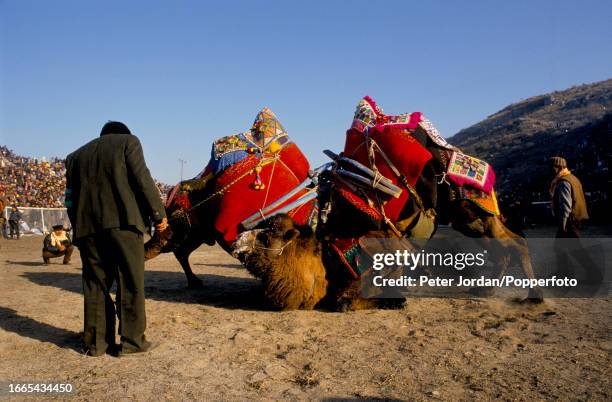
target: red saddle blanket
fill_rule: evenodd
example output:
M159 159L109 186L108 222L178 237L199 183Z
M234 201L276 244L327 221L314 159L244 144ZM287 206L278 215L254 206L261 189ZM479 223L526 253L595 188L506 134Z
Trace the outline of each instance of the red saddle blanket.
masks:
M260 155L251 155L225 170L216 181L214 190L221 193L216 201L217 211L214 226L228 246L234 242L240 230L239 226L242 221L284 196L308 178L309 164L305 157L297 146L291 143L277 153L264 153ZM309 217L314 200L289 212L290 216L299 224L305 224ZM287 205L305 193L305 188L282 204ZM257 182L264 183L263 188L258 188Z
M274 203L261 217L269 216L288 206L308 192L308 188L302 188L291 195L293 190L308 179L309 164L306 158L296 144L292 142L276 117L269 109L264 108L257 116L251 129L246 132L221 138L214 142L211 159L204 171L195 178L181 183L174 188L168 198L166 209L187 211L190 217L197 220L195 208L201 208L212 215L213 228L218 234L217 238L227 250L232 245L241 229L241 222ZM288 213L299 225L307 223L315 207L315 200L311 200L293 207ZM192 190L203 190L196 193Z
M219 195L213 200L216 207L216 215L213 228L220 234L226 246L231 246L240 231L240 223L244 220L288 194L308 178L309 163L297 145L290 140L285 130L276 117L269 109L264 108L257 116L251 130L241 136L247 144L243 146L232 145L229 151L242 153L236 162L218 172L213 191ZM306 223L314 206L314 200L289 211L289 215L299 224ZM271 210L266 212L267 217L284 206L288 205L308 191L304 188ZM213 150L213 160L219 153L219 141L216 141ZM223 142L224 151L221 157L226 159L228 155L227 145Z
M415 185L425 165L432 157L431 153L409 134L421 123L421 113L417 112L398 116L387 116L369 97L365 97L358 105L352 127L346 132L346 140L343 154L372 169L376 168L381 174L389 179L403 190L398 198L386 196L381 198L385 215L392 221L398 220L401 212L410 197L409 193L402 184L387 160L389 160L406 179L411 186ZM357 199L354 203L359 209L363 209L363 205L359 206L355 203L367 201ZM377 144L371 151L371 139ZM376 195L372 193L371 200L376 200Z

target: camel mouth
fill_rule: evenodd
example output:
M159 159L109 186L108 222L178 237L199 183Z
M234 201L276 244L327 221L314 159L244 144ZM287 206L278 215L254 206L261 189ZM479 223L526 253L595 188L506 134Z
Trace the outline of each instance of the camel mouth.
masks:
M258 234L264 230L262 229L255 229L243 232L237 237L237 238L233 245L232 250L232 256L236 258L241 259L248 254L254 251L254 245Z

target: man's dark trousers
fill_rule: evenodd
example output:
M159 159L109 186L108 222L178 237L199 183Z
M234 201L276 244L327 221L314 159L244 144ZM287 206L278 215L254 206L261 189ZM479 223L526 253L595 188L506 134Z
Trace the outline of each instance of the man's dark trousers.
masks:
M92 355L102 355L109 345L115 345L115 318L116 310L109 291L116 279L118 283L116 304L119 310L120 322L119 332L123 350L138 350L143 346L146 323L145 312L144 277L144 250L142 234L136 230L126 229L108 229L99 233L81 238L78 244L83 264L84 320L84 344Z
M13 238L15 234L18 240L20 237L20 230L18 221L10 220L9 219L10 233L10 237Z

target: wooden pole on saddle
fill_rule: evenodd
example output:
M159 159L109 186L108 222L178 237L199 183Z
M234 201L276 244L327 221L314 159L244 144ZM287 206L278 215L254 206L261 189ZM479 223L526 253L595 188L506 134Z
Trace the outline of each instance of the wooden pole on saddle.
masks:
M324 154L331 158L335 163L347 166L352 167L358 171L364 173L367 177L354 172L339 168L336 169L337 173L347 178L369 186L390 196L397 198L401 195L402 189L395 185L391 180L377 172L365 166L357 161L344 156L339 155L329 150L323 150Z

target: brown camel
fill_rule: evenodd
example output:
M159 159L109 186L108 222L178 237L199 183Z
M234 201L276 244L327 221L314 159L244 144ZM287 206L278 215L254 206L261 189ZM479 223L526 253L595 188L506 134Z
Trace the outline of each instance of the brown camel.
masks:
M244 235L238 243L242 258L248 260L249 270L264 281L267 296L280 308L312 308L319 300L318 288L324 283L320 279L321 267L327 268L328 298L333 298L337 308L360 308L364 306L387 307L401 305L400 301L361 301L358 294L359 280L347 274L348 270L330 268L339 264L338 257L331 252L329 246L335 239L358 238L368 234L429 238L434 234L438 224L451 223L454 228L467 236L506 240L494 243L497 249L502 248L501 252L495 254L498 258L499 276L503 275L512 260L518 260L526 277L533 279L534 275L525 240L505 227L497 215L488 212L458 195L462 191L444 178L448 162L448 152L456 149L427 131L426 124L404 131L433 156L414 177L416 184L412 188L395 168L397 181L390 191L406 191L411 195L395 223L385 218L376 222L356 218L354 214L342 207L338 192L339 178L334 169L323 173L319 179L318 198L321 214L316 234L294 224L279 223L275 220L262 231ZM147 245L147 257L151 258L163 251L173 251L186 273L190 288L202 285L189 266L188 255L203 243L214 244L219 239L211 219L215 214L215 204L187 209L176 202L168 210L173 234L167 239L154 238ZM385 116L368 97L360 103L355 117L364 124L372 122L393 123L406 118ZM209 183L196 183L185 192L190 205L200 205L202 199L208 199L212 191ZM530 289L528 301L542 301L540 289ZM415 155L403 148L398 159L413 160ZM371 154L376 160L387 159L380 147ZM276 251L287 248L285 258ZM378 176L374 181L378 184L385 182ZM290 242L285 239L293 234L295 238ZM371 159L369 168L377 170ZM304 289L291 289L292 285ZM226 252L230 246L225 243ZM266 246L266 242L275 246Z
M242 255L241 260L250 273L262 280L266 297L275 307L282 310L311 309L326 295L328 284L325 267L322 258L322 243L317 240L311 228L307 226L297 226L291 218L286 215L277 215L267 222L270 231L258 229L246 233L254 237L240 235L236 243L234 255ZM254 252L242 254L240 244Z
M233 255L237 257L254 276L262 279L266 296L276 307L284 310L297 309L311 309L318 305L341 311L377 308L402 308L405 302L404 298L361 298L361 282L344 274L336 262L327 242L319 240L310 227L297 225L289 216L283 214L272 217L263 224L263 228L243 232L235 242ZM382 232L370 232L367 236L382 237L389 234Z
M291 223L290 217L282 216L271 220L264 229L242 233L234 247L234 252L252 273L266 281L267 276L273 277L276 283L283 283L283 293L310 295L310 283L292 276L319 275L323 266L326 270L328 285L325 299L331 302L334 309L345 310L368 308L397 308L402 306L403 299L362 299L360 293L361 285L360 280L348 275L334 253L330 252L329 241L334 238L393 235L394 231L387 227L371 227L356 220L352 213L335 213L338 208L334 204L337 179L329 170L320 176L319 201L322 211L330 210L330 215L320 221L316 236L309 228L303 228ZM458 190L454 185L440 179L446 170L443 161L434 157L425 167L412 193L411 202L407 203L400 217L406 224L401 227L401 234L410 237L416 219L409 219L421 213L431 220L432 231L427 235L432 237L439 223L451 223L453 228L466 236L499 240L492 244L496 250L493 256L499 269L498 277L503 276L512 260L519 262L526 277L532 279L534 275L525 239L510 231L502 222L499 216L486 212L471 201L459 199L453 194ZM538 303L543 300L541 289L532 288L524 301ZM441 148L424 137L414 136L435 155L439 155ZM284 306L282 294L275 294L275 289L268 289L266 294L280 306ZM476 295L492 294L492 288L476 288L471 291ZM305 240L298 242L288 241L293 235ZM289 292L290 285L300 287ZM293 301L292 306L298 305Z

